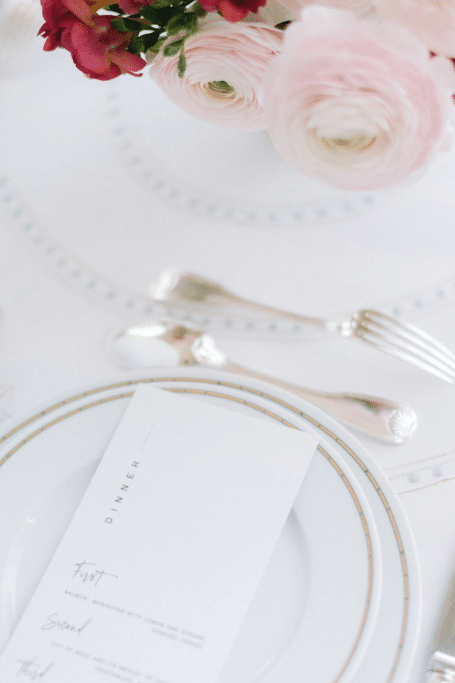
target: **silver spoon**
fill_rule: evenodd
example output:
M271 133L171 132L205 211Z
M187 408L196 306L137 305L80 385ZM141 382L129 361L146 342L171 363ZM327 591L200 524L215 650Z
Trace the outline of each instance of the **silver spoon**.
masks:
M223 352L218 349L213 338L199 329L183 324L171 322L148 322L143 324L129 327L116 335L112 343L114 352L132 367L150 367L154 364L152 358L144 356L144 345L150 344L153 340L163 342L178 353L178 365L189 366L204 366L219 369L259 380L289 391L319 406L338 419L364 432L381 440L396 444L401 444L407 441L417 426L417 418L415 412L408 407L378 397L346 393L326 393L298 386L243 367L228 360Z

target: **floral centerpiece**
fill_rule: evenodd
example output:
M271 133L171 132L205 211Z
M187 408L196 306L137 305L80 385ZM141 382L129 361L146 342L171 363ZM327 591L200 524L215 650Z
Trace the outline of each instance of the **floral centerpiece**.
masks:
M450 147L455 87L455 0L279 0L139 0L123 0L106 5L104 0L41 0L45 22L39 32L45 39L44 50L68 49L76 66L88 77L107 81L126 73L138 77L147 66L151 78L176 104L197 118L246 131L266 129L279 155L304 174L338 188L350 190L374 190L395 187L419 176L438 152Z

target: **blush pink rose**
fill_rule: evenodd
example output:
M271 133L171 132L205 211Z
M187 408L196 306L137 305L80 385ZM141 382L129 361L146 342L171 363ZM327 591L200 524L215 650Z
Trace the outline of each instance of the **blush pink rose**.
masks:
M245 17L245 21L251 23L257 22L266 24L269 26L275 26L299 19L301 13L301 9L299 6L292 8L289 10L278 0L268 0L265 6L259 8L256 13L250 13ZM294 0L289 1L294 2Z
M376 0L280 0L281 4L290 10L298 8L302 8L309 5L314 4L326 6L338 9L349 10L360 16L365 16L375 14Z
M401 28L356 18L352 13L314 6L303 12L302 20L286 29L282 53L272 62L270 72L264 82L264 98L269 132L277 150L283 158L305 174L342 189L355 190L382 189L400 184L424 168L440 149L448 145L450 138L450 119L454 111L450 94L455 91L455 74L449 61L442 57L431 59L425 47Z
M455 0L377 0L378 10L385 20L396 22L406 27L423 41L431 51L450 57L455 57Z
M232 24L213 14L206 17L200 24L200 31L185 41L186 69L183 79L179 77L177 69L178 55L171 57L165 56L161 53L153 60L150 75L170 99L187 112L195 117L219 125L249 131L265 128L265 118L260 96L263 77L271 60L281 49L283 32L265 24L243 22Z
M317 4L339 9L349 10L354 12L359 15L364 15L369 14L374 11L376 4L376 0L300 0L301 6L306 6L312 4Z

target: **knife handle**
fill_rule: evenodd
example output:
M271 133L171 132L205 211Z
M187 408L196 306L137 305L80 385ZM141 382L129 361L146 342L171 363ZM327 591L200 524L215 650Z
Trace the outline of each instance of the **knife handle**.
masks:
M455 572L451 580L433 645L433 651L429 667L427 679L427 683L455 683Z

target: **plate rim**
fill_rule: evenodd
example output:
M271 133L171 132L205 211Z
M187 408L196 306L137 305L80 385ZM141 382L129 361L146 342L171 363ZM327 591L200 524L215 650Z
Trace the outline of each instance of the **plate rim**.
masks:
M399 549L403 568L405 595L400 641L392 669L386 683L392 683L399 664L406 640L411 632L409 618L409 602L410 588L407 555L412 561L415 580L411 582L417 609L416 614L420 614L420 591L415 589L419 584L419 570L414 542L400 501L388 480L370 454L348 431L320 409L298 397L260 381L247 379L221 371L191 367L187 368L160 368L117 374L104 382L99 380L84 383L84 387L62 394L53 401L49 400L39 408L27 410L4 423L1 428L0 447L26 426L36 423L37 429L25 438L25 442L43 430L45 426L37 426L52 413L66 407L82 398L96 395L104 391L123 388L130 389L117 397L130 397L133 392L131 388L141 383L154 382L186 382L195 385L202 383L256 395L293 413L321 432L324 439L329 438L360 466L378 493L389 517ZM15 444L9 453L0 460L0 467L24 444L23 440ZM195 388L185 393L204 394L214 394L214 392ZM350 656L346 665L334 682L339 681L349 666ZM383 494L377 478L387 490L387 497ZM281 422L295 428L292 424L280 418ZM387 498L392 498L393 511ZM258 407L242 399L250 407ZM52 425L61 417L47 424Z

